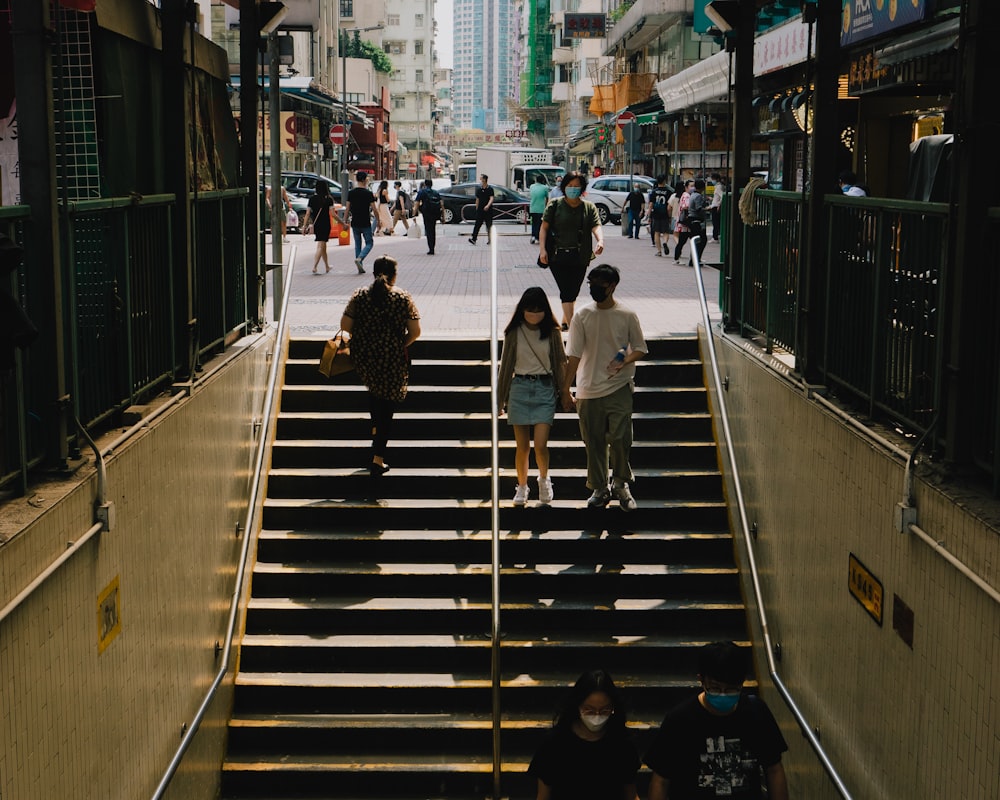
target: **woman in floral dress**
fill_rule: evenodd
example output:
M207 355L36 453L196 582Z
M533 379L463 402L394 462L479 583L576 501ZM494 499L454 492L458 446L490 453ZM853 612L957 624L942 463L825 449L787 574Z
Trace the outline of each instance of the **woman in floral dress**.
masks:
M368 469L373 478L380 476L389 470L384 459L396 407L405 398L408 387L408 347L420 336L419 314L409 294L395 286L398 262L389 256L382 256L374 262L374 279L371 285L355 290L341 318L341 328L351 334L351 352L355 368L368 391L373 439L372 459Z

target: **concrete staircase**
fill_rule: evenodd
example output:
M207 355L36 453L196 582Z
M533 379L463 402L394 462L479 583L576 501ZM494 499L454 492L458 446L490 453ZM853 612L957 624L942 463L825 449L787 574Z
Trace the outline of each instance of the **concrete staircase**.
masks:
M367 502L369 447L366 393L353 374L326 382L316 371L321 341L291 342L236 688L223 781L223 798L482 798L492 795L491 673L490 408L488 344L482 341L420 341L412 349L411 392L398 415L378 502ZM513 436L501 419L501 744L504 796L534 796L525 770L566 690L584 669L605 667L623 688L641 749L668 708L694 689L695 649L715 639L747 640L747 632L696 339L679 337L650 342L650 357L638 367L633 458L638 511L586 510L585 461L575 416L559 413L551 436L552 475L557 498L551 508L538 507L533 471L530 507L513 509Z

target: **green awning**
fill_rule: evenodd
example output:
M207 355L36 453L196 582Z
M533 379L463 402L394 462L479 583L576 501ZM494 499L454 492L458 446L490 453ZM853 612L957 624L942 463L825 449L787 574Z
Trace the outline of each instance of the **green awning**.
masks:
M643 114L638 115L636 120L638 125L650 125L657 124L661 115L661 111L656 111L651 113Z

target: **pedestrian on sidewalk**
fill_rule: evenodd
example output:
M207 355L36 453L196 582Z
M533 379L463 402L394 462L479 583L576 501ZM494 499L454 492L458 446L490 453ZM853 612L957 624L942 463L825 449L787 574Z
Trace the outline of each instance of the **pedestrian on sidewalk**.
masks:
M626 197L625 203L627 207L627 237L636 239L640 239L641 221L644 215L644 211L645 199L642 193L640 184L634 183L630 192Z
M356 185L347 195L347 213L354 238L355 250L355 264L359 274L364 274L363 261L373 247L373 219L377 219L378 210L375 195L366 187L367 177L366 171L358 171L356 175Z
M661 174L657 179L657 184L650 192L648 198L648 205L651 231L653 232L653 240L656 251L656 256L662 257L668 253L669 241L669 221L670 217L668 203L672 192L666 185L666 175Z
M376 193L377 211L377 230L380 235L392 235L391 203L388 191L388 181L384 180L380 182Z
M528 472L532 438L538 472L538 500L543 505L550 505L553 499L553 490L549 470L548 440L556 409L559 389L562 385L566 358L560 330L544 290L540 287L530 287L523 293L505 330L498 379L499 415L507 413L509 424L513 427L516 445L515 462L517 485L513 501L514 506L524 506L529 498Z
M690 197L690 193L693 188L694 180L690 180L685 183L682 192L679 184L677 191L681 192L678 201L678 212L677 221L675 225L676 243L674 254L674 263L678 265L684 245L691 236L690 228L688 222L688 206Z
M709 202L705 194L706 185L704 180L699 178L695 180L689 195L687 211L688 219L688 226L692 240L692 245L697 251L700 263L707 244L707 225ZM689 259L688 266L693 266L693 256L689 247Z
M481 178L481 186L477 188L475 192L476 214L474 227L469 242L475 246L480 231L485 222L488 242L492 234L493 216L493 205L495 197L495 193L488 181L488 176L484 174Z
M544 176L540 174L536 176L535 183L531 185L529 193L529 210L532 226L530 244L538 244L543 213L548 202L549 196L549 187Z
M592 508L604 508L614 496L625 512L638 507L629 489L634 478L629 461L632 439L632 420L635 362L646 356L647 348L637 314L618 303L614 296L620 281L619 270L610 264L600 264L589 272L588 281L593 303L582 307L573 318L566 347L568 360L561 393L564 410L570 411L575 407L579 415L579 425L587 456L587 485L593 492L586 505ZM608 472L609 453L612 479L609 487ZM576 399L571 392L574 377L576 381Z
M330 272L327 244L331 235L333 218L343 226L343 221L333 210L333 199L329 192L329 184L325 181L317 181L314 194L309 198L302 231L308 232L311 226L317 244L312 272L318 275L318 266L321 260L324 264L326 273Z
M402 221L404 225L404 231L409 231L409 219L412 209L412 201L408 194L402 187L401 181L396 180L394 184L396 195L393 205L392 226L393 233L397 224Z
M721 207L727 188L725 180L721 174L716 172L711 175L714 186L711 202L709 208L712 225L712 235L713 241L720 241L721 225Z
M599 798L603 800L637 800L636 782L640 763L637 749L627 731L627 712L620 693L609 674L602 670L593 670L585 673L577 680L556 717L552 729L532 759L527 772L537 780L537 800L580 800L584 798Z
M426 178L416 197L416 210L422 215L428 247L427 255L434 255L436 244L436 223L441 218L442 203L440 195L433 187L432 179Z
M722 796L736 796L750 800L762 798L761 784L762 772L770 800L789 800L788 786L781 759L788 747L771 712L763 700L754 695L741 696L741 691L750 666L748 649L729 642L713 642L700 648L697 675L702 691L668 712L644 760L652 771L648 797L652 800L669 800L673 798L716 798Z
M398 262L389 256L381 256L374 261L372 285L356 289L342 314L340 329L350 334L351 354L357 372L368 391L373 443L371 460L367 467L372 478L377 479L389 470L385 457L395 410L407 395L409 359L407 349L421 335L420 316L410 294L396 286Z
M588 180L580 172L570 171L563 176L560 183L561 197L547 205L543 214L539 240L538 266L550 268L559 289L562 306L562 330L568 330L577 298L590 262L604 251L603 228L595 205L583 199Z

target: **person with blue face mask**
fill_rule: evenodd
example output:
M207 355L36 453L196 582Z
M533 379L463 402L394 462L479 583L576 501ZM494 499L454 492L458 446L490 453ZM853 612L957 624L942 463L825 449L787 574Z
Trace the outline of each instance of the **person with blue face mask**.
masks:
M550 269L559 289L563 313L562 330L566 331L573 317L577 298L590 262L604 251L603 231L596 206L583 198L588 179L579 172L571 171L564 175L560 183L561 197L549 203L544 210L539 235L539 249L538 266Z
M702 691L668 712L644 761L652 771L648 797L653 800L716 798L722 796L752 800L762 798L761 783L765 780L770 800L789 800L788 787L781 759L787 745L769 708L758 696L741 693L749 666L749 649L730 642L713 642L702 647L699 653L699 680Z

